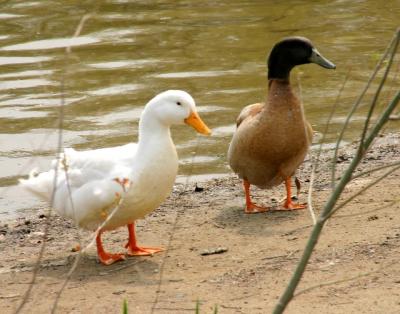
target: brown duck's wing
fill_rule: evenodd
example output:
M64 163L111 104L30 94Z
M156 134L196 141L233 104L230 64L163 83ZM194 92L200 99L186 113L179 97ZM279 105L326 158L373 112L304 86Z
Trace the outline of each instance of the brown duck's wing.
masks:
M236 123L237 129L241 123L247 118L256 116L262 109L264 105L264 103L255 103L257 104L252 104L247 106L243 108L238 117L236 121Z

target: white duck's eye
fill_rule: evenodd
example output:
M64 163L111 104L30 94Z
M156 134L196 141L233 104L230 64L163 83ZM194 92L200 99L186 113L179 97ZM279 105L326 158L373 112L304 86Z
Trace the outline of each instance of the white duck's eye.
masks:
M180 103L179 101L175 103L180 106L182 105L181 102Z

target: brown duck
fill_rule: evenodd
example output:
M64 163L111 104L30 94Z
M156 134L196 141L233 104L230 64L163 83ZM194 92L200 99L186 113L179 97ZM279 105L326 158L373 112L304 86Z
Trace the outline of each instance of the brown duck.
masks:
M250 196L250 185L255 185L260 188L270 188L285 181L287 197L283 207L288 210L301 209L306 205L293 203L291 199L291 177L299 166L304 160L312 140L312 128L305 118L301 101L294 93L289 81L290 71L297 65L315 63L325 68L335 69L335 65L321 55L308 39L301 37L288 37L274 45L268 60L268 70L269 90L266 102L249 105L242 110L237 119L237 129L232 139L228 152L228 160L231 167L243 180L246 199L245 213L267 212L268 207L261 207L252 203Z

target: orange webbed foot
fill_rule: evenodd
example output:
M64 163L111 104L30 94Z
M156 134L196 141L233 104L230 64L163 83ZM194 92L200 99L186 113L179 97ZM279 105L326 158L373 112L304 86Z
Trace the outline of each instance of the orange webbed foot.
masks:
M296 210L305 209L307 207L307 203L302 204L294 203L290 200L286 200L283 207L285 208L282 210L289 210L287 211Z
M306 202L305 204L292 203L291 188L291 181L290 177L288 177L285 179L285 183L287 194L286 200L283 207L285 208L280 210L287 210L289 211L294 210L305 209L307 206ZM300 187L300 181L296 178L297 180L296 185L299 191Z
M125 248L129 249L127 251L127 255L132 256L143 256L152 255L159 252L163 251L165 249L154 247L139 247L137 244L135 232L135 227L134 223L131 223L127 225L129 234L129 238L128 242L125 246Z
M270 208L268 207L263 207L253 204L255 203L249 203L251 204L246 204L245 211L246 214L250 214L266 212L270 210Z
M125 254L121 253L112 254L110 253L102 252L98 254L99 259L101 263L108 266L118 261L122 261L126 259L126 258Z
M164 249L163 248L151 247L147 247L131 246L129 242L124 246L128 249L127 251L127 255L132 256L145 256L152 255L156 253L164 251Z
M98 257L101 263L105 265L110 265L118 261L124 260L126 259L125 254L119 253L115 254L107 253L104 249L102 243L101 236L102 232L101 230L97 233L96 240L96 241Z
M270 208L268 207L261 207L256 205L251 201L250 192L250 185L249 181L245 180L243 180L243 185L245 193L246 205L245 209L245 213L248 214L260 213L265 212L270 210Z

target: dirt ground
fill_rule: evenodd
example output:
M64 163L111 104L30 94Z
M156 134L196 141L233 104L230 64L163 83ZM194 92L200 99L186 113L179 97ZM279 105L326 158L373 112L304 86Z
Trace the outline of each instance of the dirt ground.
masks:
M137 221L138 243L169 248L164 252L148 257L137 257L106 267L98 263L94 246L84 253L59 299L56 313L121 313L124 298L127 302L130 313L165 313L194 313L197 299L200 303L200 313L213 313L214 307L218 306L218 313L270 313L288 281L303 249L312 227L312 222L308 210L290 212L275 210L266 213L250 215L243 214L244 198L240 181L233 175L197 184L204 190L195 192L194 183L176 186L173 194L164 205L144 220ZM286 313L400 313L400 220L399 209L400 173L398 170L341 210L327 223L296 296ZM91 233L77 231L71 223L57 216L48 216L43 208L33 210L17 220L0 223L0 313L13 313L19 304L32 278L33 268L43 241L45 226L49 226L45 250L36 281L23 313L49 313L78 253L71 250L78 242L79 233L84 246L90 241ZM358 171L369 169L400 160L400 137L392 134L380 138ZM330 193L329 174L331 151L323 154L321 167L317 174L313 196L313 204L316 210L320 210ZM279 202L284 196L284 185L272 190L253 189L258 203L271 204L280 209ZM109 251L120 251L127 238L127 231L122 228L105 234L104 243ZM376 172L356 179L349 184L342 198L347 198L383 173ZM300 201L306 201L311 161L306 161L298 175L304 181ZM336 164L340 172L352 159L352 146L342 149Z

